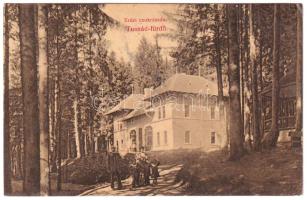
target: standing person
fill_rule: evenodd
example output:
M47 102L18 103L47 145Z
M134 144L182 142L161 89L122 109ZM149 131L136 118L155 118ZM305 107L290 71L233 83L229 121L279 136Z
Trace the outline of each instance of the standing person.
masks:
M152 173L151 176L153 180L153 184L155 185L157 184L157 180L159 176L158 165L159 167L160 163L157 159L153 159L153 161L151 163L151 167L152 171L151 169Z
M143 147L141 147L140 150L140 152L136 154L136 161L139 165L139 174L140 172L139 179L139 183L142 185L149 185L150 167L148 162L148 158L145 152L145 148Z
M150 164L147 154L145 152L145 148L143 147L140 148L140 152L141 153L137 154L137 158L142 164L144 175L144 185L149 185L150 183Z
M151 167L149 159L146 159L144 162L144 182L145 186L150 185L150 167Z
M131 166L130 164L130 169L132 180L131 189L135 188L139 186L139 180L140 170L139 172L140 168L139 163L135 160L137 159L133 159Z
M121 158L118 152L115 151L115 147L113 145L111 148L111 152L109 152L108 157L108 169L110 173L111 181L111 188L114 189L114 186L115 178L118 180L116 180L118 185L117 189L122 189L122 186L120 174L120 160Z
M143 147L144 146L140 147L140 153L139 151L136 155L136 160L140 161L144 161L148 159L148 158L145 152L145 148Z

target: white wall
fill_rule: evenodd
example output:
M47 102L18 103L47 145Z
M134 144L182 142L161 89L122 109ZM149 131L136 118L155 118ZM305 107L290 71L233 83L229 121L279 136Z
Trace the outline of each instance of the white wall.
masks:
M220 120L219 107L212 104L215 111L215 118L211 120L211 108L210 104L200 104L199 98L195 96L186 101L184 100L182 95L178 94L177 97L177 101L169 101L162 98L155 102L153 105L154 114L152 116L144 115L137 117L132 120L126 121L123 125L123 130L121 131L115 130L114 135L115 141L113 142L119 141L119 151L129 151L130 145L130 132L135 129L137 137L137 149L139 146L139 128L142 128L143 139L142 143L145 144L145 129L147 126L151 126L153 130L153 145L152 150L165 150L181 148L203 148L206 150L214 149L223 147L227 144L226 124L225 120L226 113ZM191 144L185 144L184 139L185 131L190 131L191 137ZM184 106L186 104L190 104L190 115L186 118ZM216 144L211 144L211 132L216 132ZM164 144L164 131L167 131L167 144ZM160 134L160 144L158 144L157 137L158 131ZM117 125L118 117L114 122L115 129ZM163 116L163 106L165 106L165 116ZM161 113L160 118L159 117L159 108ZM120 143L122 139L124 143Z
M168 118L169 119L158 120L160 121L155 121L152 123L153 131L153 150L166 150L173 149L174 145L173 126L172 119ZM165 145L164 135L164 131L167 131L167 142ZM158 144L158 139L157 135L158 131L160 135L160 144Z

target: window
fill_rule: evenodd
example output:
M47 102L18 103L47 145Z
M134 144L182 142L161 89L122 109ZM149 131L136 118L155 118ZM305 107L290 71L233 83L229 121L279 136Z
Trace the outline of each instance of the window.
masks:
M186 131L185 133L185 137L184 140L185 144L190 144L191 142L191 138L190 131Z
M159 106L158 111L158 118L161 119L161 108Z
M160 134L161 133L157 132L157 145L160 146Z
M225 111L224 104L221 104L219 108L220 110L219 109L220 113L220 118L222 119L224 117Z
M153 131L151 126L149 126L145 128L145 150L151 150L152 146L152 138L153 140L152 136L153 138L152 134L153 135L152 133Z
M165 106L163 106L162 109L162 113L164 115L162 115L164 119L166 115L165 110Z
M142 128L139 128L139 147L142 147L143 145L143 141Z
M211 132L211 144L215 144L216 142L216 133L215 132Z
M168 141L167 140L167 131L164 131L164 144L166 145Z
M137 131L133 130L130 132L130 136L131 144L136 144L136 132Z
M123 144L123 138L121 141L121 144Z
M187 105L184 105L184 107L185 117L189 117L190 115L190 109L189 105L185 104Z
M120 122L119 127L120 132L122 129L122 124Z
M215 119L215 106L211 106L210 108L211 112L211 119Z
M134 130L133 129L130 133L130 145L131 143L130 147L130 151L136 152L134 151L138 150L135 148L137 148L136 143L136 131Z

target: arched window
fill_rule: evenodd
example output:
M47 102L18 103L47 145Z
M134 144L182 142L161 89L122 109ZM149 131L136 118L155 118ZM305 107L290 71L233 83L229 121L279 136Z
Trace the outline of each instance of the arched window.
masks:
M145 128L145 150L151 150L153 143L153 131L151 126L149 126Z

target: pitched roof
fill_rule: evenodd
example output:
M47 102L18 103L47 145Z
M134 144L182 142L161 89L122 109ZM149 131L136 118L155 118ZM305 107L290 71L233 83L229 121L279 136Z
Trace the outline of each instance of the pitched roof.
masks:
M176 74L172 76L161 85L153 90L149 96L145 96L142 94L132 94L118 104L105 114L108 115L114 113L118 111L127 109L132 110L137 109L129 114L123 119L126 119L146 113L144 110L149 102L144 101L144 99L148 99L152 97L156 96L169 91L199 94L200 92L204 93L207 92L211 95L218 95L218 90L217 83L200 76L188 75L182 73L180 74ZM223 91L224 92L224 96L228 95L228 91L225 87Z
M140 109L136 109L132 111L126 116L123 118L121 119L124 121L132 118L135 117L149 113L153 113L155 111L148 109L142 108Z
M198 94L201 92L207 92L207 90L210 95L218 95L218 90L217 83L213 81L207 79L203 77L193 75L189 75L183 73L177 74L176 74L172 76L168 79L161 85L153 90L151 96L146 96L147 99L154 96L170 91L178 92L191 93ZM228 93L228 92L225 87L223 90L225 97Z
M145 102L143 101L144 97L144 95L142 94L131 94L131 95L127 97L127 98L123 100L109 111L105 114L108 115L118 111L128 109L128 110L132 110L136 108L141 107L143 106Z

